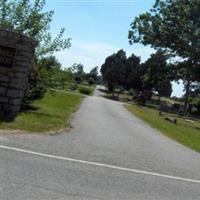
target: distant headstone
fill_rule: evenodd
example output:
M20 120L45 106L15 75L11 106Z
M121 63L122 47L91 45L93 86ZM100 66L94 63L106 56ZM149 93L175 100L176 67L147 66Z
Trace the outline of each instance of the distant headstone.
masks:
M169 117L166 117L165 120L175 124L177 124L177 119Z
M24 92L27 84L29 71L31 68L33 63L35 48L38 45L35 41L26 36L11 31L5 30L0 29L0 118L5 119L12 119L17 115L20 110L22 101L24 96Z

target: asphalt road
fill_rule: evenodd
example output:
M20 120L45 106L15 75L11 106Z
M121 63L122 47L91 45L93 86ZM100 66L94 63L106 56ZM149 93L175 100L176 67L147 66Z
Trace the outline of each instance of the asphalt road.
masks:
M191 199L200 200L200 154L189 149L166 137L157 131L153 129L127 111L121 103L116 102L100 97L100 93L97 89L93 97L87 97L72 121L72 128L69 132L65 132L55 135L10 135L0 134L0 199L5 200L57 199L68 200L119 200L150 199L154 200L159 199Z

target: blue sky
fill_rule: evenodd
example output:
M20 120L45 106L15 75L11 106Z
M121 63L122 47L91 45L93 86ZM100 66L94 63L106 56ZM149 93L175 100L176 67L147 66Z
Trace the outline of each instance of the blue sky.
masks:
M72 47L69 49L55 54L64 67L68 67L75 63L82 63L85 67L85 71L89 71L93 67L102 65L106 57L123 48L127 52L127 56L133 53L141 57L141 60L144 61L155 51L149 47L138 44L129 45L127 37L130 24L136 16L150 9L154 3L154 0L102 0L46 0L46 9L55 11L53 22L51 24L51 31L55 36L62 27L66 28L65 36L72 38ZM174 91L172 95L180 96L182 93L182 85L173 84L173 89Z

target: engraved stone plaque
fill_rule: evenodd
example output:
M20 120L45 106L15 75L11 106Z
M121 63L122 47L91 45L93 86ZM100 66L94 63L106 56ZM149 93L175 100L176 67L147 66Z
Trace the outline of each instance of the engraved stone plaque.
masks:
M14 62L16 49L15 48L5 47L0 45L0 66L3 67L9 68L12 67Z

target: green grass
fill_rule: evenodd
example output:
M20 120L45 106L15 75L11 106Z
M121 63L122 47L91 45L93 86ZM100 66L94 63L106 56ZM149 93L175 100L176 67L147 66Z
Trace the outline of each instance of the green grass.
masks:
M79 86L78 90L81 94L86 95L91 95L89 96L93 95L94 89L96 88L85 86Z
M169 104L179 103L181 102L178 102L170 98L164 97L160 97L160 102L165 102ZM155 101L158 101L158 96L153 95L151 99Z
M177 141L182 144L187 146L192 149L198 152L200 152L200 130L198 130L194 127L200 127L200 123L199 121L195 121L194 123L187 122L182 118L173 114L164 114L164 116L160 116L158 115L158 111L150 108L138 106L136 105L126 105L127 109L138 117L142 119L146 122L152 127L157 129L167 136ZM176 117L178 121L177 125L176 125L164 120L165 117Z
M83 98L80 95L63 93L59 92L47 92L44 97L43 99L34 101L31 105L33 109L28 110L25 112L20 113L19 115L14 121L10 122L1 122L0 125L0 129L12 129L23 130L33 132L45 132L47 131L60 129L69 126L69 121L70 117L78 108Z
M69 84L67 88L66 86L66 91L68 91L79 94L92 96L94 92L95 88L96 90L96 85L94 84L95 85L83 84Z
M113 96L111 93L106 93L102 96L109 99L123 102L127 102L132 101L132 96L128 95L129 94L125 94L123 93L118 95L118 97L117 99L117 95L116 93L114 99Z

